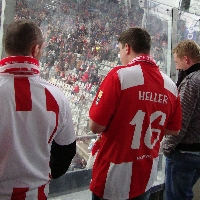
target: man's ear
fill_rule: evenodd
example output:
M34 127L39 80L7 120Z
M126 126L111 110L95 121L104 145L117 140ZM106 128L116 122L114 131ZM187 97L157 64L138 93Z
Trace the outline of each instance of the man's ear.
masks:
M189 64L190 60L191 59L187 56L184 56L184 57L186 64Z
M37 43L37 45L34 45L31 50L31 55L35 58L37 58L38 54L40 51L40 47Z
M126 42L125 46L126 54L128 55L130 52L130 47Z

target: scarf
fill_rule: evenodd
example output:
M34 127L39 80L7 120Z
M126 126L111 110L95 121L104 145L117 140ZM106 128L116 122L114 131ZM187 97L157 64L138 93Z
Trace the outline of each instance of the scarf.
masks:
M147 55L144 54L144 55L139 56L133 59L128 65L132 65L137 62L147 62L153 65L156 65L156 62L151 56Z
M5 58L0 61L0 75L6 74L21 75L30 75L39 74L40 71L39 66L39 61L32 57L26 56L11 56Z

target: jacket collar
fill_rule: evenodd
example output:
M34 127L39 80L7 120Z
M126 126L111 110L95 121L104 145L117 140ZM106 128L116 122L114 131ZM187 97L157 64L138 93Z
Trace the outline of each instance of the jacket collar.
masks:
M186 75L188 75L193 72L200 70L200 63L197 63L191 66L191 67L186 70L185 71Z

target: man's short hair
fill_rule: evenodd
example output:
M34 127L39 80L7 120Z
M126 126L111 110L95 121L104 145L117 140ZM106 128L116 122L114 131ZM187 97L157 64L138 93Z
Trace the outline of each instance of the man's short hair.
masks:
M4 43L5 45L5 51L10 55L21 55L26 56L30 55L31 51L31 49L34 45L38 45L41 47L42 43L43 45L44 39L42 33L40 29L33 21L24 19L22 20L18 20L11 23L8 27L6 31Z
M200 48L198 44L192 40L184 40L180 42L179 42L175 48L173 49L173 53L176 53L177 57L181 59L182 58L185 56L187 56L193 60L193 62L200 62Z
M150 53L151 43L151 38L149 34L145 29L138 27L133 27L135 28L130 28L125 31L119 36L118 41L119 42L121 43L123 48L124 48L125 44L128 44L132 49L135 53L141 53L148 54Z

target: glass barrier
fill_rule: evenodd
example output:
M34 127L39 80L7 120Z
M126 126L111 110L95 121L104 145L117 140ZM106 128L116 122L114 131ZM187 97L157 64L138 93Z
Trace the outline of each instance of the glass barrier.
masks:
M0 1L0 31L1 29L1 20L2 8L2 1Z
M2 6L2 0L0 0L0 6L1 4L0 9L0 26L1 24L1 18Z
M71 106L74 125L77 137L77 153L71 164L68 173L85 169L88 160L91 153L91 147L96 137L89 129L88 122L88 112L95 95L101 82L110 69L120 64L118 53L118 44L117 39L120 33L129 27L140 26L146 28L152 37L152 44L151 53L161 70L170 77L171 58L172 26L172 8L168 6L150 0L138 1L133 0L125 1L89 0L16 0L15 20L26 18L34 20L39 25L43 32L45 39L46 46L41 59L41 77L58 86L65 94L69 101ZM199 11L200 3L196 0L191 0L189 12L180 11L178 22L178 41L186 38L196 40L200 45L199 25ZM164 168L165 160L161 152L158 168L158 176L155 185L159 185L164 183Z
M188 12L194 15L200 16L200 4L199 0L190 0L190 2Z
M200 43L200 16L192 14L193 13L184 12L180 12L179 15L178 24L177 22L178 28L178 42L180 42L182 40L187 39L196 41L199 45Z
M91 147L96 137L89 129L88 122L88 112L99 85L110 69L120 63L118 56L118 44L117 39L120 33L129 27L137 26L141 26L147 29L152 37L152 44L151 53L161 70L170 76L171 52L171 35L172 13L172 8L152 1L125 1L110 1L102 0L98 1L74 0L16 0L16 12L15 19L19 19L26 18L34 20L42 29L45 39L46 46L41 59L41 77L58 86L65 94L69 101L71 106L74 125L77 137L77 153L71 164L68 172L80 170L85 168L89 157L91 153ZM156 184L158 185L164 183L164 162L163 155L160 153L160 162L158 168L158 176Z
M157 64L163 72L170 76L171 60L171 39L172 29L171 31L172 25L172 8L168 6L158 3L153 2L155 1L148 1L148 2L144 16L145 23L144 26L149 32L152 37L152 44L151 53L154 58L157 62Z

